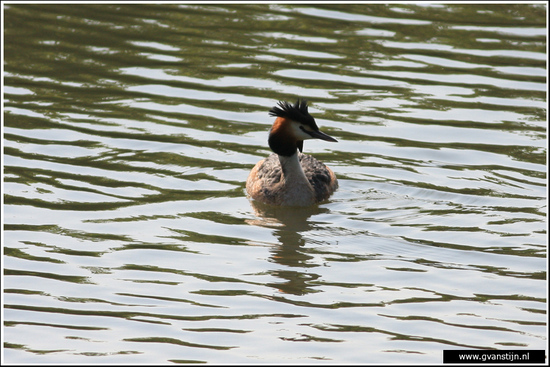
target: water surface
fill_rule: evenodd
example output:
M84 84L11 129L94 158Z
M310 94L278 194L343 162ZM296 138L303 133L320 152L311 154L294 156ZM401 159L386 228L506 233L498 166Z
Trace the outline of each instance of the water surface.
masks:
M10 4L4 5L3 217L4 361L8 363L86 363L163 364L171 363L406 364L439 364L444 349L545 349L547 344L546 262L547 244L547 42L546 6L525 4L387 4L278 5L274 4L194 5L68 5ZM340 142L306 141L304 150L332 167L341 187L327 202L305 209L280 209L258 205L246 198L245 181L252 166L270 153L266 136L273 119L266 112L280 100L294 101L306 97L318 125Z

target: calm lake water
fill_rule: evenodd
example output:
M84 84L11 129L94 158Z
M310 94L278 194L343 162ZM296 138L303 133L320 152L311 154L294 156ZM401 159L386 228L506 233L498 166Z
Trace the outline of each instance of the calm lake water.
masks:
M173 363L254 364L440 364L444 349L547 349L547 30L545 5L481 4L441 5L384 4L73 5L9 4L4 5L3 216L4 362L23 364L169 364ZM257 206L246 197L245 180L254 163L270 154L266 138L273 119L267 112L280 100L293 101L306 97L320 128L340 142L305 141L304 151L325 162L337 175L341 188L325 203L306 209L282 209Z

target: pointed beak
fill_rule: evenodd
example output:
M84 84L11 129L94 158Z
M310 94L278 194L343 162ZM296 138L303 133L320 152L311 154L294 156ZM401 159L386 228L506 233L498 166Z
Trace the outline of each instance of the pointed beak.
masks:
M338 141L334 138L318 130L319 131L308 131L306 132L314 138L323 140L331 142L336 142Z

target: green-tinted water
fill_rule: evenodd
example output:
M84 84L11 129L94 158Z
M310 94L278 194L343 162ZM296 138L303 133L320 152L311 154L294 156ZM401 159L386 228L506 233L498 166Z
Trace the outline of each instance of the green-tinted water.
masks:
M4 4L3 214L4 286L4 363L91 363L160 364L169 362L331 364L441 364L443 348L546 349L547 155L546 6L528 4L403 4L287 5L265 4L201 5L75 5ZM244 184L252 165L270 153L266 134L273 120L266 112L280 100L292 101L305 96L320 127L340 142L306 141L304 151L327 163L337 174L341 186L329 201L313 208L285 210L256 206L245 197Z

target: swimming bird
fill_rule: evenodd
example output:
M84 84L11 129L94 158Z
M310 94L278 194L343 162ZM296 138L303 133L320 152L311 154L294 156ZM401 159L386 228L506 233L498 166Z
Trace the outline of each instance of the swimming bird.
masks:
M301 153L303 149L303 141L309 139L319 139L331 142L338 142L334 138L320 131L313 117L309 114L306 100L300 99L293 105L285 101L279 101L277 105L269 110L269 115L276 118L270 130L268 141L269 146L274 153L257 163L250 173L246 183L246 189L250 197L256 200L267 204L281 206L309 206L328 199L338 186L338 181L333 171L324 164L311 156Z

